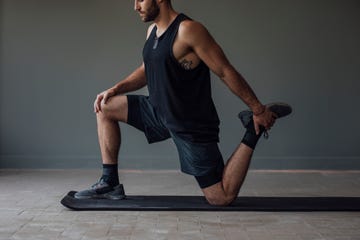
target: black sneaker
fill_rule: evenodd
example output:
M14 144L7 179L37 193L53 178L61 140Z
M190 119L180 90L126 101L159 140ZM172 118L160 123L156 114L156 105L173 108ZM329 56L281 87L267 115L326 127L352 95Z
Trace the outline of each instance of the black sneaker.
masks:
M75 193L74 197L77 199L81 199L100 198L104 198L114 200L120 200L125 198L126 197L124 189L122 184L113 187L108 184L102 177L98 182L93 185L92 185L90 189L83 190L76 193Z
M270 111L271 111L277 115L277 119L280 118L284 117L288 115L292 112L292 110L291 106L285 103L271 103L266 105L266 107L270 109ZM245 128L254 132L255 134L255 130L253 122L253 112L250 110L244 110L237 115L240 119L242 123ZM268 133L265 129L264 127L260 126L261 133L262 132L264 132L264 137L268 139Z

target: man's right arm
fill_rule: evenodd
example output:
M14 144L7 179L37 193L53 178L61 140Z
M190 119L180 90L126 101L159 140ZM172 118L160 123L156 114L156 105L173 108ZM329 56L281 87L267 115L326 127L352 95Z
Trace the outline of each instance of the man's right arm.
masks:
M116 95L123 94L140 89L147 85L147 81L146 83L145 68L144 63L126 78L114 86L113 89L114 90Z
M127 93L133 91L137 90L145 86L146 86L147 82L146 83L145 67L144 63L131 74L128 77L121 81L113 87L97 95L97 97L94 103L94 112L98 113L101 109L101 104L106 104L109 98L113 97L113 96ZM148 29L146 39L148 39L151 33L151 32L155 26L155 24L151 24Z
M106 103L109 99L110 98L117 95L123 94L140 89L145 86L146 86L147 82L146 81L145 68L144 63L127 77L123 80L118 83L113 87L97 95L96 99L94 103L94 112L98 112L101 111L101 104L106 104Z

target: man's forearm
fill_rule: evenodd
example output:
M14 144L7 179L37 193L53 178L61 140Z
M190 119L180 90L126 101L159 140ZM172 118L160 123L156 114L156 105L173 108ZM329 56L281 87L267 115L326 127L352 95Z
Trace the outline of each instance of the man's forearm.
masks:
M147 82L146 81L145 70L144 65L143 65L138 68L126 78L118 83L113 88L116 92L118 94L123 94L140 89L145 86L146 86Z
M254 113L256 115L260 114L265 110L263 105L261 103L256 96L254 92L245 79L231 66L223 72L225 73L224 74L222 78L222 79L233 93L242 99L242 100L245 104L249 106Z

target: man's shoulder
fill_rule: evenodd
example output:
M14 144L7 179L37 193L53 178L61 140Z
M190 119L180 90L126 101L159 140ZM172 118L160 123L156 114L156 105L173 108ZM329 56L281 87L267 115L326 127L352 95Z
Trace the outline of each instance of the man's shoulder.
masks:
M197 21L190 19L186 19L181 22L179 27L179 31L190 32L195 32L199 30L206 29L204 25Z
M206 28L202 23L192 20L188 19L181 22L178 31L178 36L187 40L197 40L206 36L207 36L208 32Z

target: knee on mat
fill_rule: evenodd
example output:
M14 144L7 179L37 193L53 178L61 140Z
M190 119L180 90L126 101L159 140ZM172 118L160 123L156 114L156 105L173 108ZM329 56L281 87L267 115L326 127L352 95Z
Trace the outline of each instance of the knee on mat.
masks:
M207 202L211 205L218 206L225 206L229 205L235 200L236 196L218 196L216 197L206 197Z

